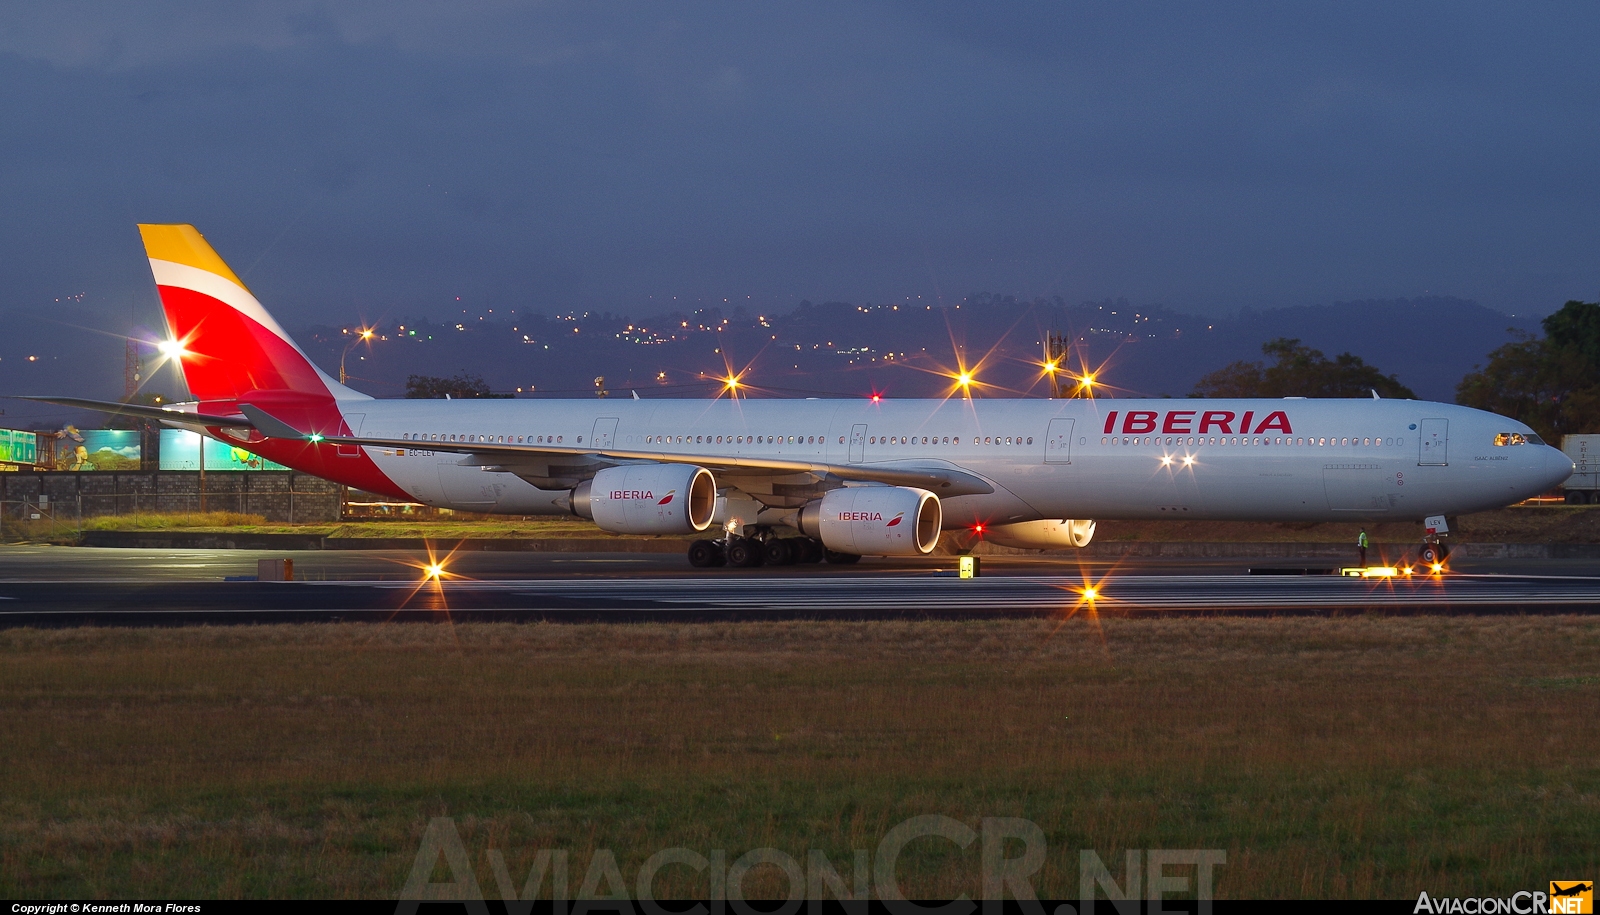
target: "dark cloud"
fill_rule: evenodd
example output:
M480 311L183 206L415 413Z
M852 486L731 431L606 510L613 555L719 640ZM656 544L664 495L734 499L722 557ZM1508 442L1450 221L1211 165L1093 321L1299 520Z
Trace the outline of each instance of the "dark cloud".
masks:
M14 4L0 14L1 309L30 308L76 293L115 330L132 305L153 321L153 301L133 222L193 221L290 325L363 315L446 315L457 300L541 309L591 307L643 314L664 300L748 300L766 309L808 299L879 300L995 291L1083 300L1120 296L1200 312L1432 294L1460 295L1509 312L1541 312L1599 290L1594 84L1588 61L1600 10L1579 4L1223 4L899 3L859 4L139 3Z

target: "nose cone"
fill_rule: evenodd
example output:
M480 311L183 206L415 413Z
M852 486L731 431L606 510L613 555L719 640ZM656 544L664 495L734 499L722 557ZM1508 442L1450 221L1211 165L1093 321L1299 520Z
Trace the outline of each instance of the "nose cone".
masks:
M1542 446L1545 453L1542 467L1543 471L1543 484L1539 492L1545 492L1562 484L1571 476L1575 469L1573 461L1559 449L1549 446Z

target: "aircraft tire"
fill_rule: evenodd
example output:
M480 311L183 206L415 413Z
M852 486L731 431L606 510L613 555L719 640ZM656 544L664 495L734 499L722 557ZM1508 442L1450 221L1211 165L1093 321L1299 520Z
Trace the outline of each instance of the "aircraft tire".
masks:
M1438 550L1434 545L1424 545L1421 550L1420 556L1422 562L1430 564L1441 561Z
M753 541L747 538L738 538L731 543L726 550L728 565L736 567L747 568L761 565L762 554L759 542Z
M820 542L812 538L806 537L793 540L797 563L807 564L820 563L824 557L824 547Z
M772 538L763 545L763 564L770 566L783 566L795 564L795 550L790 540L786 539Z
M831 564L849 565L857 563L861 559L861 555L844 553L826 549L825 554L826 561Z
M725 560L722 554L722 550L713 541L701 539L691 543L688 549L688 559L691 566L697 568L707 568L722 565Z

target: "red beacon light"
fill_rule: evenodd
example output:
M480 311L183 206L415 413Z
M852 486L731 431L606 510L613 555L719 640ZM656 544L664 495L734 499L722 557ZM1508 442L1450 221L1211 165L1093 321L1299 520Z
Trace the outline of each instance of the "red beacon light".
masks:
M876 404L881 402L882 398L882 395L878 393L873 393L870 398L872 403Z

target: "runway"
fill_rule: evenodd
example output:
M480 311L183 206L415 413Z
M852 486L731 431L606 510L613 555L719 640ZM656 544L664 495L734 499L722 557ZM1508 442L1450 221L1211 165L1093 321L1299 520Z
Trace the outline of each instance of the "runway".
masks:
M985 576L969 581L947 576L953 559L741 570L687 570L680 557L619 554L460 557L450 565L457 577L443 582L421 582L419 555L295 555L297 571L317 580L288 582L225 581L224 576L253 572L255 559L269 554L208 551L163 552L53 548L0 549L0 626L163 625L349 621L490 620L591 622L811 619L975 619L1099 615L1246 615L1588 613L1600 606L1600 577L1551 568L1514 574L1480 571L1392 580L1349 579L1326 575L1253 575L1238 562L1141 563L1123 567L1028 560L985 562Z

